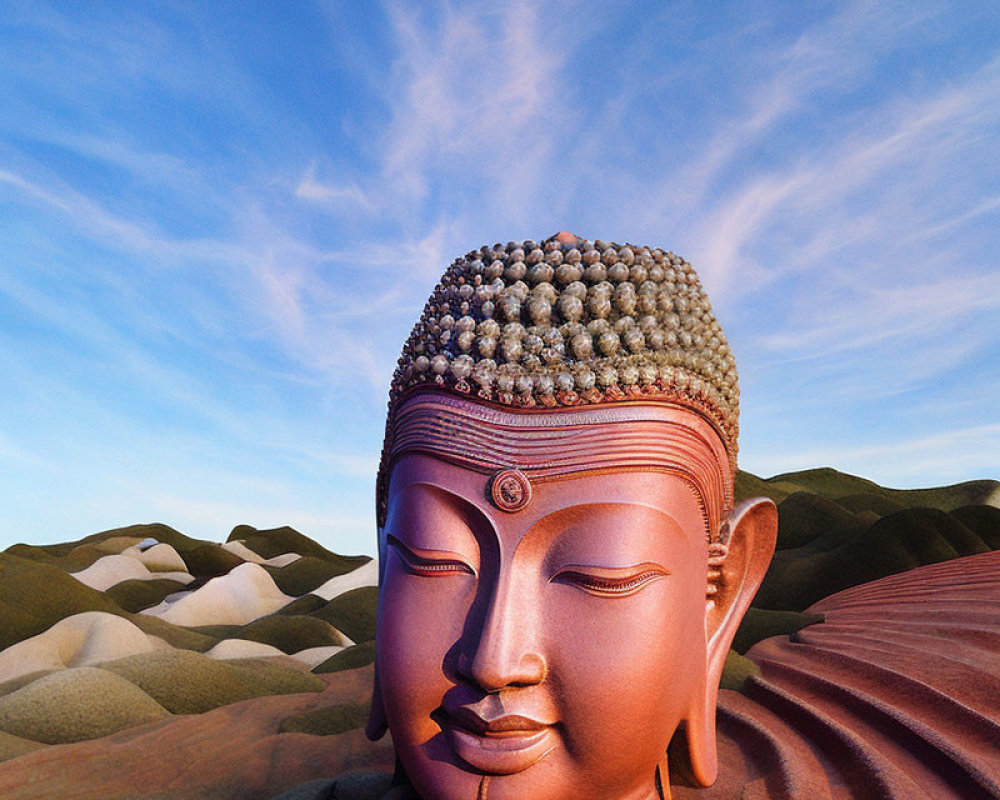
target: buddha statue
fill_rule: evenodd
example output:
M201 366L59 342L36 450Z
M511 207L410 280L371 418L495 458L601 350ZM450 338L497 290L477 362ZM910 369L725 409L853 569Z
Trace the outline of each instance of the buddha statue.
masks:
M377 487L380 591L370 738L390 732L398 759L396 796L436 800L650 800L669 797L668 745L675 768L705 786L716 776L715 709L721 670L734 633L767 569L776 537L776 509L766 498L733 504L739 399L734 359L693 268L681 258L664 250L585 240L564 232L544 241L480 247L448 267L405 345L391 387L385 442Z

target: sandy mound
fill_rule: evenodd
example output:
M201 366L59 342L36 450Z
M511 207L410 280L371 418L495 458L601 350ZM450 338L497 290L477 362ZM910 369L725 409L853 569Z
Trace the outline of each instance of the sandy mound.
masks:
M319 677L287 665L250 660L227 662L214 660L204 655L182 650L165 650L154 653L138 655L106 664L103 668L136 685L171 712L181 714L200 713L249 698L271 695L322 691L325 685Z
M308 615L324 620L355 642L359 643L374 639L376 631L376 620L378 601L378 589L374 586L364 586L339 594L320 608Z
M344 646L350 643L350 639L326 621L311 616L277 614L262 618L240 628L237 633L228 634L230 637L265 643L290 654L312 647L337 646Z
M94 612L77 614L60 621L44 632L13 645L0 652L0 683L41 670L60 670L70 667L86 666L131 655L168 647L167 643L145 633L125 618L103 612Z
M44 677L15 692L0 699L0 729L15 736L49 744L73 742L109 735L123 729L169 716L169 712L139 688L125 679L99 668L84 667L58 672Z
M264 564L280 568L285 566L303 557L300 554L291 552L279 555L266 559L261 556L246 546L242 540L235 540L222 544L222 547L230 552L251 563Z
M191 572L200 577L216 577L224 575L246 562L243 559L218 544L209 544L185 552L184 558Z
M40 750L0 765L0 796L7 800L50 800L54 798L100 798L153 797L168 800L265 800L303 782L357 770L381 769L391 774L394 759L389 736L376 743L368 742L360 728L335 736L317 736L300 733L276 733L282 720L322 707L366 700L371 692L372 670L368 669L326 677L328 688L323 692L258 698L195 715L181 715L164 719L151 735L125 735Z
M193 576L184 571L177 571L152 573L148 567L136 558L121 554L119 555L108 555L99 559L89 567L79 572L70 573L73 577L91 588L102 592L123 581L135 579L147 580L154 579L170 579L186 584L194 580Z
M141 549L137 546L128 548L120 554L135 559L146 566L151 572L168 572L172 571L187 572L188 568L186 563L177 551L170 544L160 543L145 549Z
M205 653L207 657L220 660L285 656L284 652L273 646L260 642L241 639L225 639Z
M286 553L264 560L262 563L279 568L284 567L304 557L297 553Z
M313 668L325 662L337 653L346 649L346 646L332 646L325 646L309 648L292 654L291 657Z
M154 608L145 610L142 614L151 614L176 625L191 626L222 624L233 624L242 625L278 610L293 599L281 592L265 569L257 564L243 563L224 576L214 578L197 590L172 602L165 602Z
M69 573L75 578L89 587L99 591L105 591L115 584L128 579L149 579L150 571L139 561L119 554L104 556L89 567L79 572Z
M121 608L103 593L90 588L57 567L17 557L5 552L0 554L0 640L0 650L25 639L43 632L62 619L73 614L88 611L101 611L120 614Z
M38 749L44 747L43 744L2 732L0 732L0 762L8 760Z
M112 599L123 609L131 613L136 613L144 609L152 607L163 601L166 597L184 590L184 585L175 581L164 579L154 579L148 580L132 579L116 584L108 589L105 594Z
M375 642L371 640L345 648L313 668L315 674L322 674L355 669L371 664L375 657Z
M348 573L334 577L310 593L329 601L335 597L348 591L367 586L378 586L378 562L373 559L360 567Z
M127 549L136 545L140 541L138 537L120 536L111 536L102 540L75 548L74 551L89 547L104 554L120 554Z

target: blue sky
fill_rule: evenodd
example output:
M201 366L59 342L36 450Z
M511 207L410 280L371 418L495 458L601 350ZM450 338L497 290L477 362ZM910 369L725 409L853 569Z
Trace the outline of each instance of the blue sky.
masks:
M903 488L1000 475L1000 15L994 2L535 2L55 3L2 1L0 18L0 548L18 541L53 542L135 522L162 521L197 536L221 541L235 524L293 525L339 552L373 552L373 488L389 379L401 344L440 272L457 255L485 243L548 236L563 228L588 237L662 246L682 254L697 267L738 359L742 386L741 466L763 476L825 464Z

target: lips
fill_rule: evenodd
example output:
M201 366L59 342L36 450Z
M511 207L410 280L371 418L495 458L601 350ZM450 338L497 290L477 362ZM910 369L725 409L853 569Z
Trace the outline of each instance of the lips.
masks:
M441 708L435 715L452 749L461 759L474 768L487 774L506 775L523 771L540 760L556 747L556 738L552 725L523 715L504 713L498 709L484 708L482 703L474 706L461 706L449 709Z

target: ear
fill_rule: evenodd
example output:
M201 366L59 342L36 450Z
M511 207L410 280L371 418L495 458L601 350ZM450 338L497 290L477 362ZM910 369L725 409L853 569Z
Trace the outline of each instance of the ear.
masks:
M717 774L717 762L715 718L719 684L725 660L738 627L766 573L774 551L777 534L777 509L769 498L756 498L739 503L721 529L720 545L711 545L709 560L709 591L706 604L706 667L704 689L695 693L685 727L692 772L696 780L705 787L713 783Z
M381 739L387 731L387 721L380 686L378 671L378 664L376 659L372 694L369 717L365 732L368 739L374 741Z

